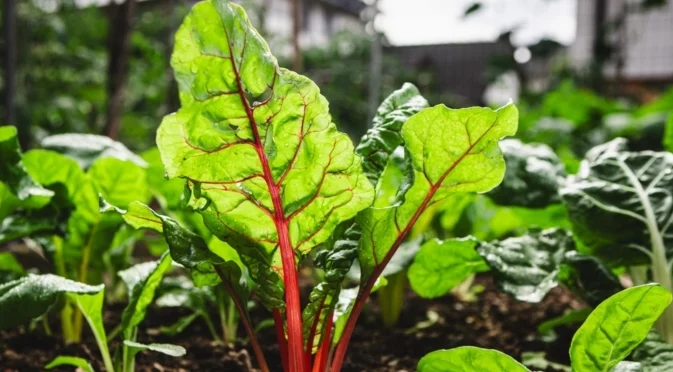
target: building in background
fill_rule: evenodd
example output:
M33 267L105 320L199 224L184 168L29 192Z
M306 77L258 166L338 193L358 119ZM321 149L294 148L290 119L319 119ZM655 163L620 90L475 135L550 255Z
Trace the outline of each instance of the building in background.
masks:
M568 56L572 67L585 71L591 64L594 57L594 45L599 28L598 24L601 20L608 25L622 22L624 27L614 27L618 30L608 32L607 41L616 47L614 54L606 63L603 72L606 82L623 84L623 88L634 93L647 88L654 88L673 83L673 1L667 1L660 5L649 9L637 8L642 3L628 0L582 0L577 2L577 26L576 41L568 48ZM602 14L597 13L602 8Z

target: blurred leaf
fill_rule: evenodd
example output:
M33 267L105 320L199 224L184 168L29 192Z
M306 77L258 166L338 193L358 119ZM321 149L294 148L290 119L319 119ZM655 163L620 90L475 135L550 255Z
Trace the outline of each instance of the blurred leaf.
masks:
M44 206L53 197L53 192L44 188L32 178L26 170L22 160L23 155L19 145L16 127L10 126L0 126L0 181L7 185L12 193L17 196L19 200L25 200L31 198L31 206L38 208Z
M42 148L60 153L76 160L82 169L87 169L96 161L103 158L114 158L123 161L129 161L135 163L137 166L145 168L147 164L143 159L132 152L121 143L104 136L88 134L69 133L50 136L45 138L41 142Z
M177 345L152 343L153 344L143 344L127 340L125 340L124 345L129 347L131 351L131 359L136 354L141 351L148 350L157 352L174 357L178 357L186 355L186 350L182 347Z
M448 350L437 350L426 355L419 361L417 366L418 372L471 372L478 371L501 372L530 372L527 368L512 358L505 354L496 350L479 348L470 346L464 346Z
M47 369L53 369L57 367L66 366L70 366L75 367L79 370L86 372L94 372L94 370L90 363L85 359L79 357L69 356L58 356L48 364L44 367Z
M466 8L463 14L464 19L465 18L477 12L482 9L483 4L480 2L473 2L470 6Z

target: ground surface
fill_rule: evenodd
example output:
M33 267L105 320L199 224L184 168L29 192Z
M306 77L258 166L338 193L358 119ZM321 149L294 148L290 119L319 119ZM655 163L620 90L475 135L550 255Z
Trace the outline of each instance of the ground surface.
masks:
M556 289L540 304L521 303L496 290L487 276L477 280L486 287L475 302L462 302L450 296L432 301L422 300L410 294L405 304L400 323L395 329L384 329L380 324L375 303L370 307L371 311L361 317L353 337L345 365L344 371L414 371L419 358L431 351L465 345L494 348L520 359L521 351L546 351L549 359L568 364L567 352L574 328L559 329L557 341L546 343L539 340L536 330L538 323L581 305L564 289ZM210 341L203 325L196 322L181 335L170 337L156 333L156 327L173 323L181 314L179 310L153 309L149 314L138 338L140 342L167 342L181 345L188 350L184 358L173 358L155 353L140 353L137 359L137 371L225 371L230 372L253 371L254 361L243 344L216 345ZM58 355L76 355L92 360L97 371L102 371L97 348L91 336L87 335L85 344L64 346L57 337L48 336L39 330L28 332L22 329L0 332L0 372L19 371L43 371L45 364ZM261 343L268 346L265 352L269 364L275 372L280 370L274 330L267 329L260 332ZM407 334L408 329L427 319L427 310L436 312L440 319L429 327ZM106 313L106 329L111 329L119 322L120 312L114 309ZM254 314L255 318L264 314Z

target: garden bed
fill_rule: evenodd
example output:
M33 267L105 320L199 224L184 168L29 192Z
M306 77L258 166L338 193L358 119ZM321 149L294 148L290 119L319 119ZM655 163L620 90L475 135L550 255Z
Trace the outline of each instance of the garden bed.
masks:
M344 371L412 371L421 357L434 350L466 345L497 349L520 359L522 351L546 351L548 359L565 364L569 363L567 351L575 328L561 328L555 341L549 344L540 341L536 328L542 321L563 314L566 310L579 308L581 304L568 291L557 287L540 304L529 304L517 301L496 289L487 274L478 278L477 282L486 288L474 302L462 302L451 296L428 302L409 293L398 327L389 330L382 327L376 310L368 312L360 320L346 358ZM137 371L250 371L255 362L242 342L231 345L217 345L210 340L204 325L197 321L180 336L164 336L156 331L159 326L171 324L184 314L181 310L152 308L138 339L143 342L166 342L181 345L188 350L183 358L174 358L155 353L141 353L137 359ZM49 336L40 331L27 333L24 328L0 332L0 371L42 371L47 363L58 355L77 355L93 361L96 370L102 370L99 353L91 335L87 334L85 344L63 346L59 337ZM261 344L266 346L265 353L271 369L279 372L280 359L273 329L268 328L260 332ZM406 331L427 318L427 310L435 311L440 317L435 324L407 335ZM111 306L105 315L106 329L111 329L118 323L122 306ZM253 312L253 317L261 319L266 315L260 312Z

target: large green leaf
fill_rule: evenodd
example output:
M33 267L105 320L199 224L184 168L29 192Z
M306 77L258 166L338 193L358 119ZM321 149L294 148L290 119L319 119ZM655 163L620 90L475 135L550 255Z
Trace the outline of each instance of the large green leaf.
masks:
M612 264L624 264L628 265L649 264L653 261L666 261L671 255L666 252L666 247L673 247L673 229L670 229L673 218L673 201L670 191L673 187L673 154L668 152L626 152L626 142L622 139L617 139L596 147L588 152L577 175L569 177L560 191L569 213L574 233L593 254Z
M533 231L526 235L488 243L481 243L477 249L479 253L488 263L498 286L505 292L515 297L519 300L529 302L540 302L548 292L559 284L557 277L566 252L574 249L574 242L571 236L567 231L560 229L549 229L540 231Z
M79 164L82 169L87 169L96 161L101 158L115 158L124 161L130 161L141 167L146 167L147 163L140 157L132 152L121 143L113 140L105 136L86 134L69 133L67 134L59 134L46 137L40 142L42 148L60 153L74 159Z
M642 364L644 372L666 372L673 369L673 346L665 341L658 332L651 330L648 334L646 338L633 352L631 359Z
M405 83L400 89L395 91L383 101L379 107L373 120L372 127L367 132L355 150L363 159L363 169L370 180L375 186L388 161L389 157L397 147L403 144L401 133L402 126L411 116L428 107L429 103L421 95L417 88L412 83Z
M470 276L476 273L488 271L489 267L476 250L478 243L474 238L469 237L462 239L453 239L444 241L432 240L423 245L409 269L408 275L411 286L416 293L425 298L435 298L445 295L452 289Z
M87 172L87 176L93 184L98 194L102 196L111 203L117 205L126 205L134 201L147 201L149 193L146 178L146 173L144 169L130 161L125 161L114 158L101 158L92 163Z
M31 203L35 207L40 207L48 203L54 192L44 188L30 176L26 170L22 160L22 154L18 140L17 131L16 127L10 126L0 126L0 182L5 183L13 193L20 200L25 200L31 198Z
M507 139L500 142L506 164L506 171L502 183L488 194L498 205L519 206L534 208L540 208L560 202L558 191L560 178L565 176L565 171L562 162L549 146L542 144L525 144L517 139Z
M191 189L191 205L200 206L206 224L213 233L247 256L269 267L278 246L287 254L305 254L327 239L338 224L349 219L372 202L372 188L362 171L359 157L354 155L352 143L346 135L338 132L329 115L327 102L312 81L291 71L279 68L266 43L251 25L241 7L224 0L211 0L196 4L176 34L175 49L171 61L180 90L181 108L177 113L165 117L158 131L157 142L168 177L186 178Z
M573 370L591 372L607 372L628 356L646 337L652 326L671 301L671 293L659 285L651 284L626 289L612 296L597 307L589 316L573 337L570 350L571 363Z
M465 346L447 350L438 350L425 355L419 362L417 368L419 372L474 372L478 371L489 372L530 372L527 368L512 358L505 354L496 350L479 348L470 346Z
M466 192L486 192L499 184L505 172L504 160L497 141L516 132L518 115L516 108L511 104L495 111L486 108L450 109L442 105L426 109L413 116L403 125L402 136L405 143L405 180L393 201L386 195L382 197L377 196L374 206L358 214L357 221L364 232L357 252L365 281L391 257L390 253L397 249L423 211L429 205L440 201L455 193ZM377 193L383 188L378 184Z
M90 295L101 293L104 285L92 286L76 282L51 274L31 275L0 285L0 330L26 323L43 314L54 304L59 294L68 293Z
M133 329L139 325L145 317L148 307L151 303L154 297L156 290L165 274L171 269L172 265L171 257L166 251L159 260L138 264L118 273L127 286L129 294L129 302L122 314L121 328L125 335L125 339L129 339L133 333Z

